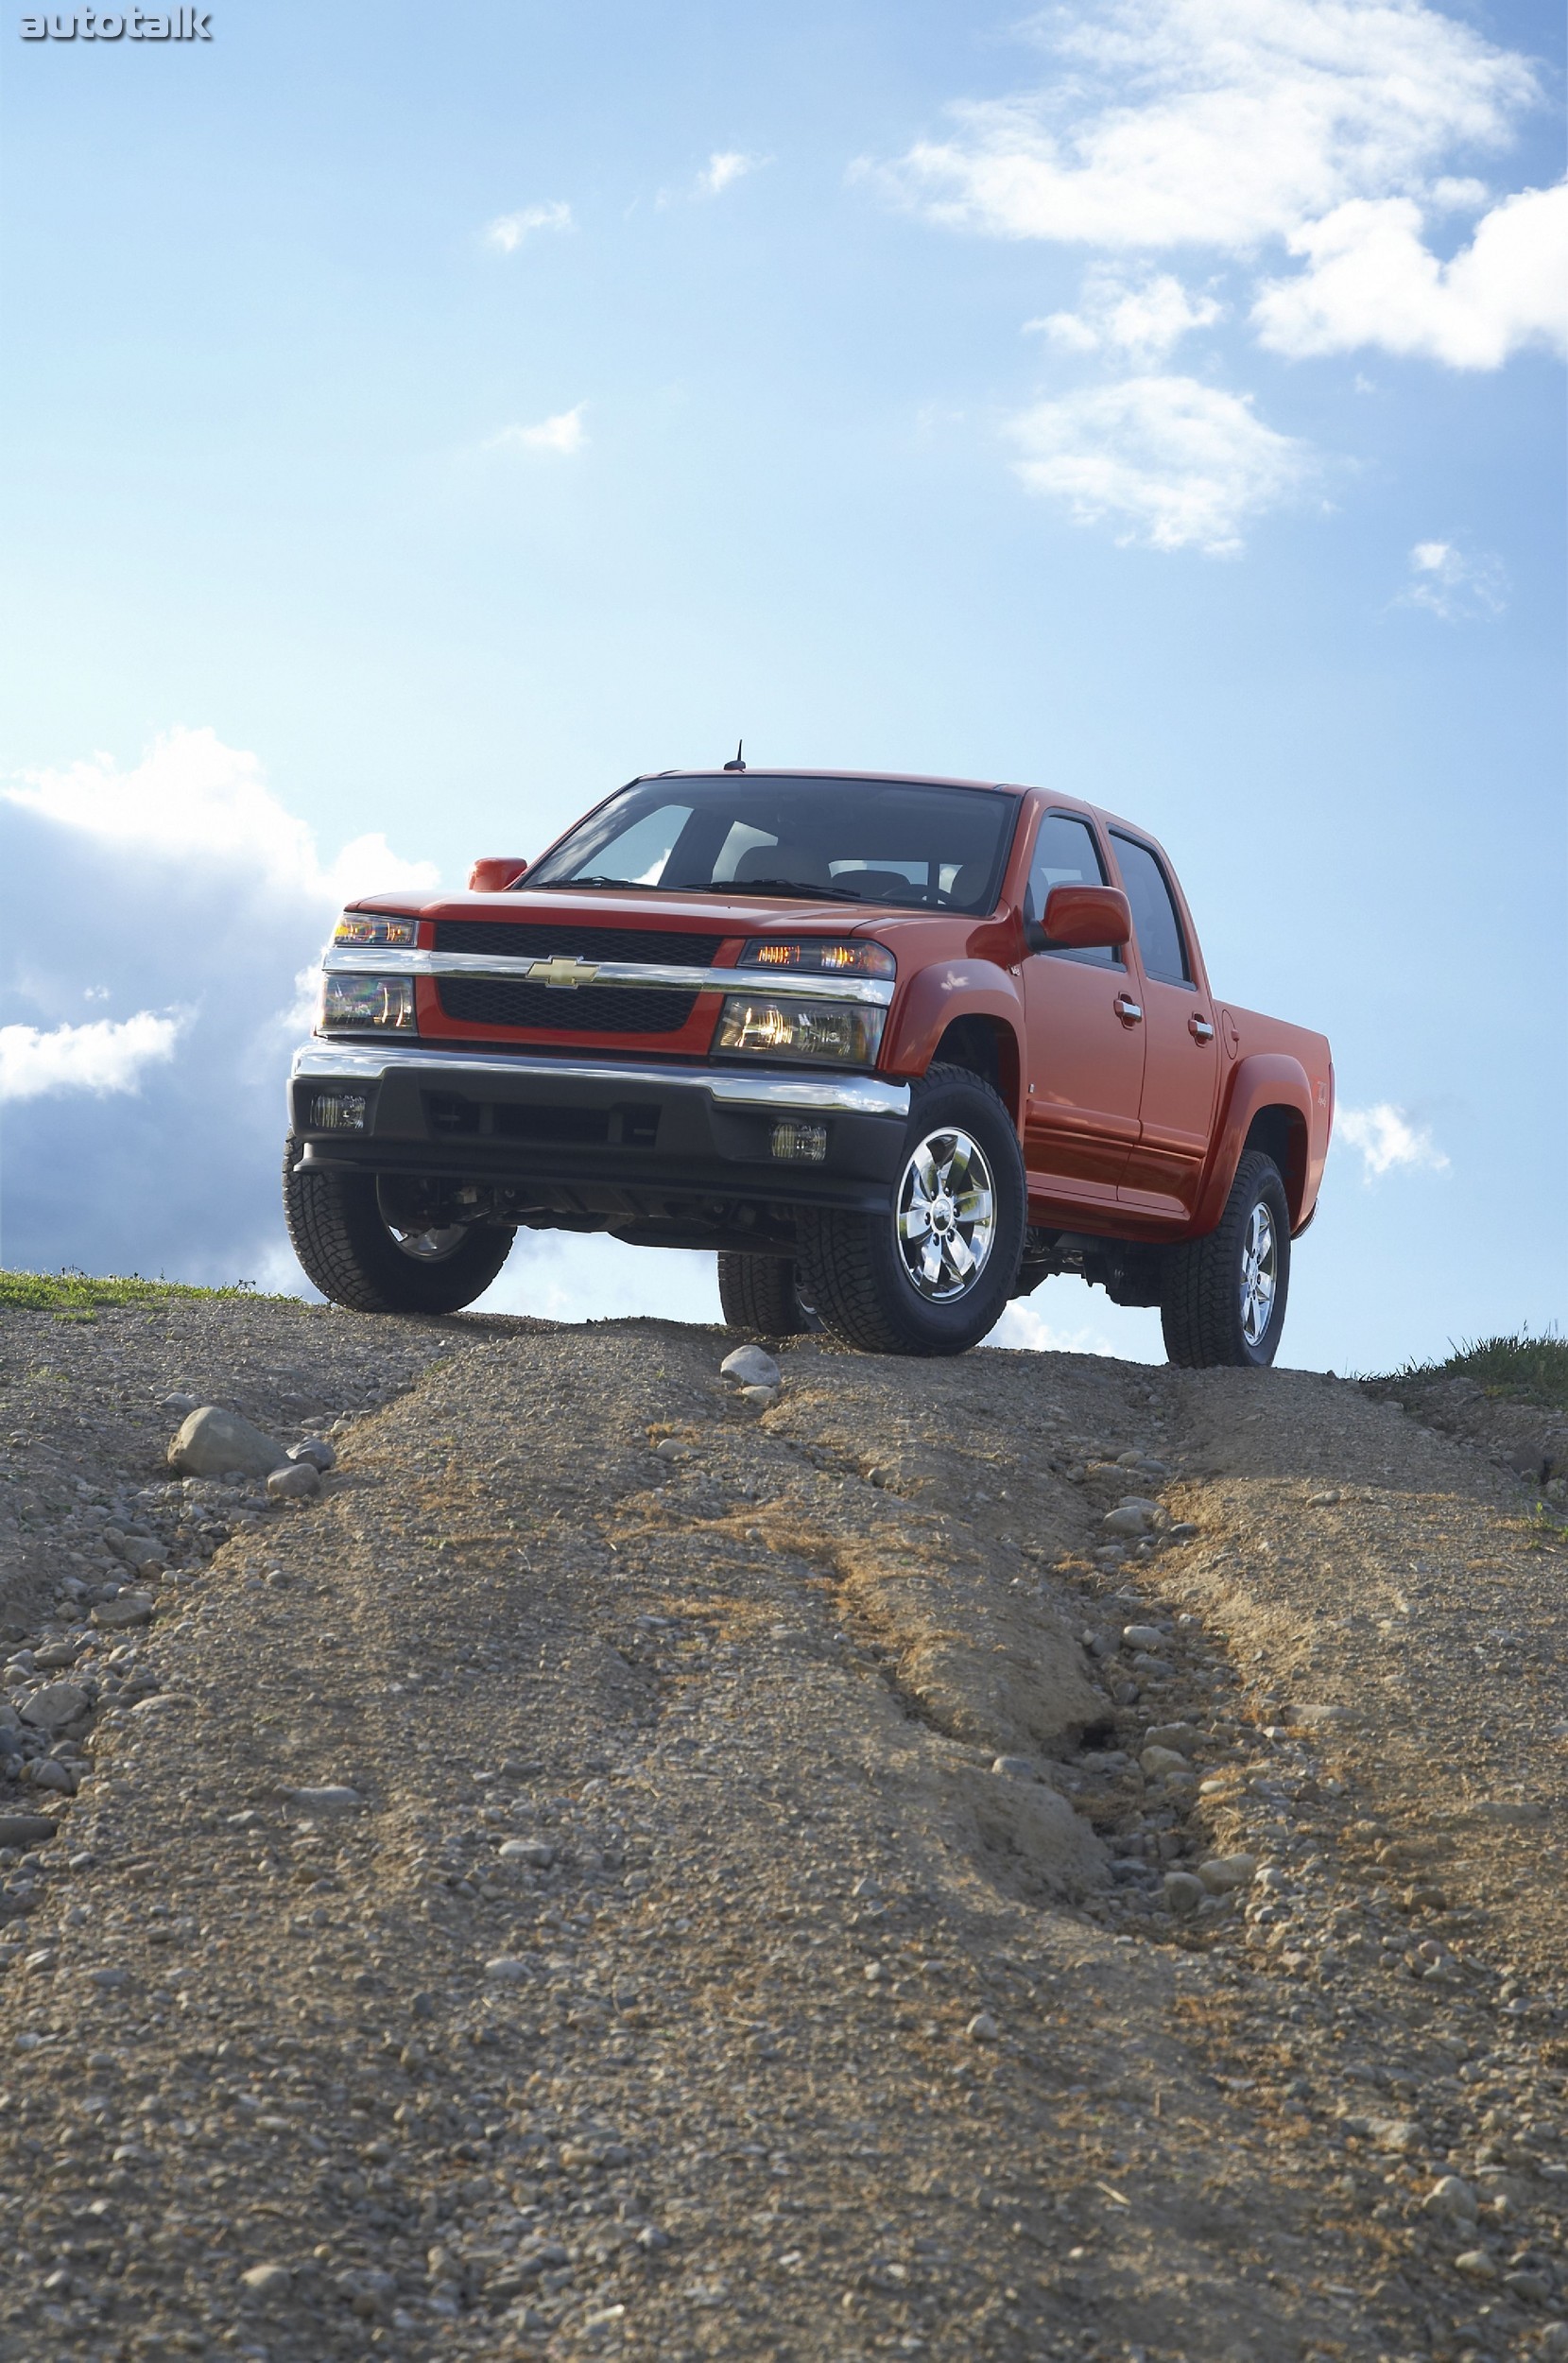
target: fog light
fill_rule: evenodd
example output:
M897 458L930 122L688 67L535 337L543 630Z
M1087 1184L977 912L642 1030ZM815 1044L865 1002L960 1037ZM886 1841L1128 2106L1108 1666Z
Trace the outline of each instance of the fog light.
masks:
M363 1131L365 1128L367 1102L365 1095L350 1093L331 1093L315 1095L310 1106L309 1130Z
M771 1154L777 1159L820 1163L826 1159L827 1129L825 1125L784 1119L774 1123L771 1131Z

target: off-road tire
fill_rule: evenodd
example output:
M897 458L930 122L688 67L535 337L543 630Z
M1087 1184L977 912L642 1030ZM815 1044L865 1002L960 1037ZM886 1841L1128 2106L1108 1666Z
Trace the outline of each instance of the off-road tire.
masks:
M720 1304L726 1325L779 1337L807 1334L820 1325L814 1309L802 1302L798 1289L796 1265L791 1258L734 1251L719 1251L716 1258Z
M955 1354L967 1351L989 1334L1005 1309L1015 1284L1025 1229L1026 1187L1022 1153L1012 1119L996 1091L967 1069L939 1064L913 1085L905 1148L905 1161L927 1136L946 1126L960 1128L981 1147L991 1170L995 1228L989 1254L972 1289L952 1302L931 1302L918 1293L906 1274L898 1243L896 1205L878 1215L804 1209L797 1216L801 1286L828 1329L862 1351L907 1355Z
M295 1172L297 1150L292 1141L285 1151L283 1186L286 1225L297 1256L307 1277L331 1302L369 1313L446 1314L466 1306L484 1293L505 1265L514 1234L505 1227L475 1224L453 1252L429 1264L408 1254L382 1216L374 1176L329 1170Z
M1162 1327L1168 1358L1176 1366L1265 1368L1273 1363L1284 1323L1289 1282L1290 1216L1283 1180L1272 1159L1262 1151L1249 1151L1240 1161L1223 1216L1213 1233L1167 1250L1161 1302ZM1266 1327L1255 1342L1249 1340L1243 1326L1241 1302L1244 1253L1253 1209L1264 1206L1272 1226L1276 1259L1273 1301Z

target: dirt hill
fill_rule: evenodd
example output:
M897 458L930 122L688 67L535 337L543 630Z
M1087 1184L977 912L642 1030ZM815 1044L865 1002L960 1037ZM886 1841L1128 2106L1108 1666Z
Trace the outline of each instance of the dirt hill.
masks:
M323 1310L168 1296L62 1322L41 1311L0 1316L4 1696L0 1711L0 2357L945 2357L1163 2363L1568 2354L1568 2065L1562 1808L1568 1779L1564 1531L1504 1459L1552 1476L1553 1423L1492 1436L1474 1406L1287 1371L1196 1373L995 1350L933 1365L856 1357L814 1339L781 1347L778 1400L745 1402L718 1373L734 1334L653 1323L378 1322ZM316 1500L277 1508L246 1488L169 1481L170 1393L233 1406L284 1440L335 1425L339 1460Z

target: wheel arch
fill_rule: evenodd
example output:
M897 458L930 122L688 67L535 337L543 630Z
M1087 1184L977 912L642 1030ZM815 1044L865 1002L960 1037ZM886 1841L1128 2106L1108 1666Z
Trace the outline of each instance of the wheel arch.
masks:
M1017 1036L1010 1026L991 1012L974 1010L951 1022L937 1044L929 1064L954 1066L974 1074L991 1087L1006 1105L1016 1126L1020 1120L1022 1061Z
M1259 1147L1274 1159L1284 1182L1293 1234L1302 1226L1309 1167L1312 1097L1307 1074L1299 1061L1284 1053L1260 1053L1240 1060L1234 1067L1215 1134L1215 1147L1189 1235L1201 1237L1220 1222L1240 1160L1250 1149Z

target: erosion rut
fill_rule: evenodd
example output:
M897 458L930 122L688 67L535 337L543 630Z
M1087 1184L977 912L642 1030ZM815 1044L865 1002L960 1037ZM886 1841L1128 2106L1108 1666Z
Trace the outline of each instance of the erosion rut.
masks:
M774 1409L740 1405L717 1377L725 1333L637 1322L553 1331L464 1321L407 1326L409 1391L352 1427L324 1497L268 1516L161 1585L156 1620L100 1696L75 1799L0 1785L0 1811L59 1809L62 1833L4 1869L0 2357L485 2356L1111 2358L1164 2363L1564 2354L1565 2200L1563 1536L1514 1477L1353 1386L1300 1373L1192 1373L990 1350L949 1364L882 1361L794 1342ZM1128 1494L1159 1500L1153 1534L1115 1557L1101 1521ZM1241 1854L1257 1868L1200 1903L1165 1874ZM1185 1769L1140 1767L1151 1730ZM78 1682L109 1653L77 1629Z

